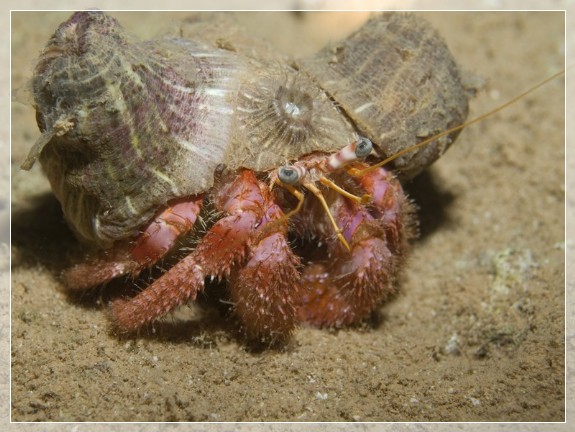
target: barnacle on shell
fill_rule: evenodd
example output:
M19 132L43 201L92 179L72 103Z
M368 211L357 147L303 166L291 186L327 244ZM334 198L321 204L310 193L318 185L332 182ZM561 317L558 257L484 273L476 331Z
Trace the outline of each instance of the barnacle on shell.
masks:
M233 131L231 151L226 159L226 165L233 167L245 167L259 171L274 169L287 160L292 160L315 151L331 152L336 151L355 139L357 135L351 125L320 88L306 75L278 62L272 62L268 65L262 64L258 69L260 73L243 81L239 89L236 104L236 126Z

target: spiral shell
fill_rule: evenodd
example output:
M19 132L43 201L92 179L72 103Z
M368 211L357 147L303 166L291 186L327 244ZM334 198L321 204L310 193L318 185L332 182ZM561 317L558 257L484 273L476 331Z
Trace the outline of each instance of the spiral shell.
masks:
M314 151L332 151L342 147L356 137L353 128L315 83L277 58L248 58L233 51L213 48L187 39L171 38L141 42L127 35L115 19L100 11L77 12L59 27L40 56L32 81L38 122L43 135L32 150L23 168L30 168L38 156L67 219L81 239L104 246L131 235L170 199L205 192L213 185L213 173L220 163L232 169L244 167L260 171L272 169L286 161Z
M238 47L215 36L201 36L201 25L190 27L197 38L165 37L150 41L140 41L127 34L115 19L99 11L77 12L57 29L38 60L32 82L38 124L42 134L22 167L28 169L39 159L68 221L80 239L105 248L131 235L170 199L206 192L213 186L215 168L223 163L228 169L247 168L264 173L312 152L336 152L362 135L372 139L380 156L390 154L461 121L467 116L467 96L460 83L458 71L443 41L426 22L407 14L385 14L377 16L349 38L306 59L292 63L268 49ZM455 138L455 133L426 148L400 159L397 166L411 177L437 158Z

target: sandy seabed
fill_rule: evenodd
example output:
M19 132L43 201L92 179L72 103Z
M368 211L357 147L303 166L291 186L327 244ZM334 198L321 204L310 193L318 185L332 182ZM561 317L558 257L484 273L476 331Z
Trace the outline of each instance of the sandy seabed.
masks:
M39 134L32 107L16 103L12 107L12 421L552 421L564 421L564 202L564 86L561 77L486 121L465 130L452 149L430 169L406 187L419 207L421 237L416 241L400 282L400 295L379 310L379 319L358 328L338 330L298 329L286 349L254 352L234 336L226 319L215 309L192 307L196 319L185 322L170 320L136 338L122 339L110 332L105 313L107 299L95 294L80 298L67 296L58 278L77 246L39 168L27 173L18 168ZM487 89L471 102L471 118L485 112L563 68L564 14L555 12L421 13L439 29L462 68L489 79ZM312 51L358 26L366 14L259 13L239 17L246 25L293 55ZM34 59L55 28L69 14L20 12L12 15L12 86L21 87L30 76ZM148 39L186 15L184 13L115 13L129 31Z

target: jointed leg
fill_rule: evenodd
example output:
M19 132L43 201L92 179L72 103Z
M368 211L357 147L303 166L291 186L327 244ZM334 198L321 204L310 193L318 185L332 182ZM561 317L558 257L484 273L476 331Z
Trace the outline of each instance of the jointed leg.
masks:
M143 232L134 240L126 240L115 245L112 249L103 251L81 263L75 265L63 273L64 284L71 290L81 290L107 283L113 279L128 274L135 278L144 268L152 266L168 252L176 243L178 238L190 231L193 227L199 214L203 196L195 196L171 201L166 209L159 213Z

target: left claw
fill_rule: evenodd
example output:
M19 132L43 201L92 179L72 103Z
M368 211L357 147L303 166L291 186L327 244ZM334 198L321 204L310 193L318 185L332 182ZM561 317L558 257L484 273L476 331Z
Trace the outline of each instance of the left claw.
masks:
M330 205L338 225L342 227L344 236L350 244L350 253L343 253L338 243L330 239L331 235L322 228L326 224L317 224L312 234L327 242L329 261L316 263L305 268L302 276L303 285L311 287L308 291L303 291L299 297L301 301L299 311L300 319L319 326L339 326L357 323L365 319L378 305L395 292L394 282L407 248L407 240L411 234L409 218L411 211L410 204L402 191L398 181L390 177L382 168L369 174L373 177L359 184L374 198L372 210L337 194ZM307 209L306 213L313 214L312 209Z
M299 285L298 259L291 250L285 237L287 226L283 212L273 201L267 187L259 182L251 171L242 171L234 180L220 188L215 198L216 208L226 214L206 234L191 254L183 259L135 297L128 300L118 300L113 304L112 315L120 330L133 331L169 312L186 301L195 299L199 291L203 290L205 277L210 276L228 279L231 296L248 337L278 340L289 336L296 323L296 313L292 297Z

